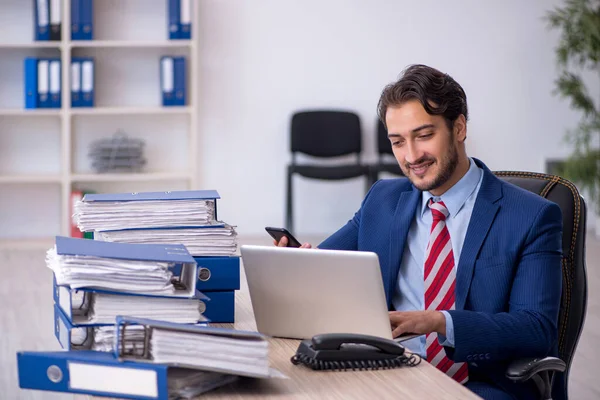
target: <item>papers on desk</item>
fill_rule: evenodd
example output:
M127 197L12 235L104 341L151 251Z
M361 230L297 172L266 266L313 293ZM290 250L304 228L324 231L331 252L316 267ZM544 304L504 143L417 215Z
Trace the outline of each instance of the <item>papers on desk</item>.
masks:
M98 232L94 232L94 238L98 240L123 243L147 243L170 244L184 244L192 256L230 256L235 254L237 250L237 234L234 228L226 224L218 226L197 228L165 229L143 229L112 231Z
M168 375L168 383L169 399L191 399L201 394L236 381L238 376L219 373L215 372L194 370L181 368L170 368Z
M89 329L86 327L76 327L71 330L71 344L73 348L86 346L87 348L95 351L110 352L114 352L115 347L116 333L114 324L109 326L93 327L93 339L91 345L86 345L89 340ZM132 349L143 345L144 337L144 326L130 326L125 335L127 349Z
M122 315L143 318L148 318L177 323L195 323L206 320L202 314L206 308L204 302L200 299L136 296L91 292L87 292L90 299L89 307L73 308L72 313L72 324L77 325L102 324L110 324L114 323L118 315Z
M120 359L129 360L147 360L157 364L162 364L250 377L265 378L283 376L280 372L270 369L268 357L269 343L264 336L256 332L248 332L217 328L176 324L146 319L123 317L117 317L117 345L116 354ZM121 335L125 335L131 324L144 325L151 338L149 346L131 351L121 345L127 341L121 340Z

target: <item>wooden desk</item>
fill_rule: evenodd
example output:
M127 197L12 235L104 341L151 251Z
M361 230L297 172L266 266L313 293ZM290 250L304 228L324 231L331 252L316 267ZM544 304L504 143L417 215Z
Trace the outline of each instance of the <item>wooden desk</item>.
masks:
M406 367L388 370L370 371L346 371L342 372L322 371L313 371L301 365L295 366L289 361L298 348L299 340L271 338L270 343L270 365L287 375L290 379L243 380L202 395L202 399L276 398L281 399L364 399L478 399L479 397L451 379L425 361L415 367ZM242 270L242 288L236 295L236 321L234 325L235 329L257 331L245 277ZM231 327L231 324L223 324L219 326Z

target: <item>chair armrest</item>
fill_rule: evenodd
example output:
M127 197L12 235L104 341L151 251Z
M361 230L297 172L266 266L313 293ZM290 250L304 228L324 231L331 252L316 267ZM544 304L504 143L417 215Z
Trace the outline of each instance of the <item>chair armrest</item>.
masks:
M543 371L553 371L564 372L566 365L564 361L555 357L548 357L544 358L524 358L513 361L508 367L506 371L506 377L511 380L517 382L521 382L526 381Z

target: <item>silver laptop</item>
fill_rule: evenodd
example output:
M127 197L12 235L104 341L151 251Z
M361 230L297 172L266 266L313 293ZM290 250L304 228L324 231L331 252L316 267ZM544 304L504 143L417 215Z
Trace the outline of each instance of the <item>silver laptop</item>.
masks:
M272 246L255 246L245 245L240 248L258 331L271 336L288 338L307 339L317 334L328 333L351 333L372 335L392 339L391 328L378 258L376 254L371 252L284 248Z

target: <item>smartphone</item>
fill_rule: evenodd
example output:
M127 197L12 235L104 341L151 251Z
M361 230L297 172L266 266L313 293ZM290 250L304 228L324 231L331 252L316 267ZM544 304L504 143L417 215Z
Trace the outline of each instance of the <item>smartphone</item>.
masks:
M300 247L301 244L287 229L283 228L271 227L266 227L265 229L278 243L284 235L288 238L288 243L287 247Z

